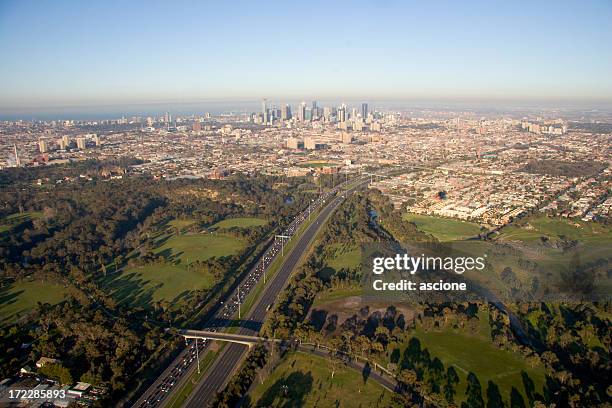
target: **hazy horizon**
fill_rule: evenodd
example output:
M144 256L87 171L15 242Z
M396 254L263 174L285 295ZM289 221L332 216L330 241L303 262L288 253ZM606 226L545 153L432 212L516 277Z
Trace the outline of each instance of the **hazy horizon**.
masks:
M243 99L224 99L185 101L162 101L156 102L79 105L12 109L0 108L0 120L56 120L60 119L91 120L117 119L123 116L152 116L169 112L174 115L201 115L205 113L217 114L246 112L258 112L261 108L262 98ZM336 106L343 103L356 108L362 103L368 103L371 109L394 110L424 110L431 109L483 112L498 112L502 113L540 111L578 112L591 110L612 113L612 101L591 102L587 101L544 101L540 100L524 101L499 100L435 99L402 99L356 98L276 98L267 97L268 105L280 107L285 104L295 107L303 101L309 104L314 100L321 106Z
M188 103L195 100L255 100L266 97L279 100L352 98L356 99L504 101L541 101L600 105L612 103L612 27L612 3L604 0L491 3L486 1L425 3L386 1L335 3L314 1L307 4L272 2L263 7L254 2L115 2L95 3L70 1L41 2L0 2L0 52L4 58L0 70L0 115L50 114L60 108L152 103Z

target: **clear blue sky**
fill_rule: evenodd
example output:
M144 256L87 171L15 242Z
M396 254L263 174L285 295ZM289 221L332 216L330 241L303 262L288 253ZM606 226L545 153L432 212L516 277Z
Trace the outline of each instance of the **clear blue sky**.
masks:
M0 108L40 107L217 99L302 98L442 98L540 100L612 100L612 0L557 1L403 1L397 0L343 1L221 1L199 2L163 1L0 1Z

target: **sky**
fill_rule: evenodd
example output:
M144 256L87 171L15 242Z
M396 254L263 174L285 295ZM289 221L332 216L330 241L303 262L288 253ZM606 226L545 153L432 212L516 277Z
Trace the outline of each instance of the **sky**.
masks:
M395 0L343 1L98 1L61 1L0 0L0 113L52 109L146 103L253 100L368 98L380 99L562 101L591 102L612 101L612 0L537 1L405 1Z

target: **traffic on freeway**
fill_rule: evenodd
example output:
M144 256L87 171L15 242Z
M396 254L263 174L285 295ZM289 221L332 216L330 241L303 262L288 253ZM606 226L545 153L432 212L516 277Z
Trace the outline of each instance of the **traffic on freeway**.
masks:
M241 314L240 305L259 281L267 274L271 264L278 255L283 252L286 241L290 240L306 220L348 183L344 182L313 200L307 208L292 220L290 224L277 236L261 257L259 261L249 272L227 299L222 304L215 315L205 325L209 331L216 331L227 325L229 320L237 314ZM196 342L188 339L186 349L181 352L158 378L132 406L139 408L152 407L160 407L165 404L165 400L173 389L179 387L190 373L194 372L199 354L205 351L209 342L205 340L198 341L196 350Z

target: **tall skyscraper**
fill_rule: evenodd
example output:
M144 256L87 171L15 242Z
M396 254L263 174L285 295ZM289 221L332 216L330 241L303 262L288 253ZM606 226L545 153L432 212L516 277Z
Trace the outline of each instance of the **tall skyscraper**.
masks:
M42 139L40 139L38 143L40 153L46 153L48 150L48 145L46 140Z
M287 105L282 106L281 111L281 119L284 120L290 120L292 115L291 114L291 110L290 106L286 104Z
M299 107L298 114L298 119L300 122L304 122L305 121L306 111L306 103L304 102L303 101Z
M82 137L80 137L76 139L77 144L77 148L83 150L85 149L86 145L86 139Z
M323 110L323 117L326 122L330 122L331 121L332 111L330 107L324 107Z
M364 121L367 119L368 115L368 104L366 103L362 103L361 108L362 111L361 114Z
M268 115L267 100L268 99L264 98L262 100L262 120L264 124L267 123L268 123L269 119Z
M311 121L313 118L313 111L310 107L306 107L305 109L304 120L307 121Z
M337 118L338 122L345 122L347 118L346 117L346 108L347 108L345 104L342 104L337 110Z

